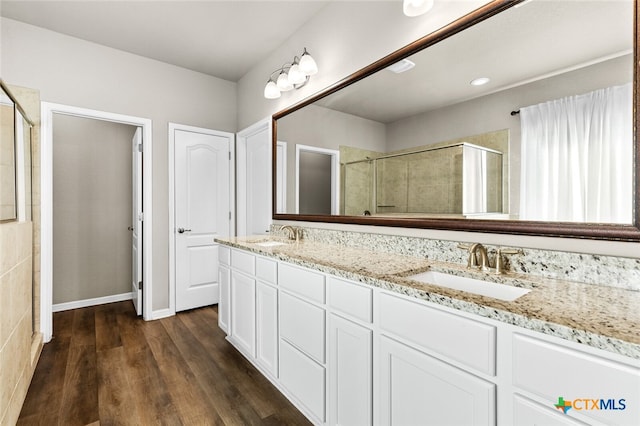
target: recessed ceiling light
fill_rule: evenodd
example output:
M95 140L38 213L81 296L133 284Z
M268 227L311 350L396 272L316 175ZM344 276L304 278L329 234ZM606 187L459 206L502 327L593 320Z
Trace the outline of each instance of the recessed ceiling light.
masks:
M407 59L403 59L387 67L386 68L386 69L395 73L401 73L407 71L415 66L415 63Z
M489 78L485 77L479 77L481 78L477 78L471 81L470 84L474 86L481 86L487 84L490 80Z

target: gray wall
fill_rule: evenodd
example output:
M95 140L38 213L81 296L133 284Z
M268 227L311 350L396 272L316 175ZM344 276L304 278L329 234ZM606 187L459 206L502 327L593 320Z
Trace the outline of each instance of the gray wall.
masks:
M127 125L56 114L53 123L53 304L126 293L131 291L131 233L126 227L131 226L132 206L132 187L131 144L136 127Z
M39 89L42 101L57 103L147 118L153 121L152 135L153 139L153 310L168 309L168 263L169 259L168 238L168 123L172 122L231 132L236 132L236 84L231 82L57 33L1 17L1 31L0 74L4 80L12 84Z

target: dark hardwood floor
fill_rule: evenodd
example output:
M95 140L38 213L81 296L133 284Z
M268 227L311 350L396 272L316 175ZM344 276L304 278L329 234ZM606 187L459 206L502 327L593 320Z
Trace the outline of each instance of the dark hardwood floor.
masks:
M44 347L19 418L18 425L266 425L302 425L310 423L293 405L224 339L224 333L217 327L217 308L209 307L183 312L173 317L148 322L136 317L131 301L54 313L54 339Z

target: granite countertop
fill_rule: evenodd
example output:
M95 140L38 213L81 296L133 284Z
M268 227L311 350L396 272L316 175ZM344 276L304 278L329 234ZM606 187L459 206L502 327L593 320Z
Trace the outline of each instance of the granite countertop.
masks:
M222 239L215 239L220 243L295 264L463 311L634 358L640 360L640 292L636 291L513 273L498 275L466 269L466 265L441 262L421 258L309 241L292 242L274 237L256 236ZM506 301L415 281L406 277L428 270L437 271L529 288L530 292L513 301ZM285 244L267 247L257 244L266 241L279 241Z

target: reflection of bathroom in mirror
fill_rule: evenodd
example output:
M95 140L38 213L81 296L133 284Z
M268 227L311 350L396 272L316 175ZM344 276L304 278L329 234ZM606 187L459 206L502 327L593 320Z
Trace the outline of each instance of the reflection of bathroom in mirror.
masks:
M0 82L0 221L10 221L14 220L27 221L32 220L32 124L19 104L4 83Z
M415 66L399 74L388 67L292 111L276 114L278 139L287 141L292 154L297 143L340 151L340 216L404 217L518 220L553 222L633 224L634 196L633 73L634 1L532 1L499 13L406 58ZM286 182L287 200L295 200L295 180ZM469 83L479 77L489 77L489 83L477 87ZM290 159L285 169L293 174L295 169ZM288 202L286 213L295 213L295 207Z

